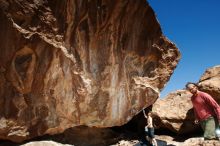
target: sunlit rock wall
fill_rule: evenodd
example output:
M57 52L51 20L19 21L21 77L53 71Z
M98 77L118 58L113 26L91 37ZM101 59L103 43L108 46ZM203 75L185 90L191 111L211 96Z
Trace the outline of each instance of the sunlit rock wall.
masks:
M200 79L199 82L199 86L200 90L204 91L208 93L220 104L220 65L216 65L216 66L208 68L204 73Z
M125 124L142 109L154 103L158 96L160 91L169 79L179 60L180 54L176 46L163 36L160 26L152 9L145 0L35 0L31 1L27 0L16 0L12 1L4 0L0 0L0 7L0 96L0 138L15 141L22 141L39 135L61 133L67 128L82 125L101 127L119 126Z

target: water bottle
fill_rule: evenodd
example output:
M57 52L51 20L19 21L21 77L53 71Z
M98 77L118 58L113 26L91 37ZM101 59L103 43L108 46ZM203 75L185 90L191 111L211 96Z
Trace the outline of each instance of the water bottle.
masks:
M216 132L216 137L217 135L218 140L220 140L220 128L218 127L215 132Z

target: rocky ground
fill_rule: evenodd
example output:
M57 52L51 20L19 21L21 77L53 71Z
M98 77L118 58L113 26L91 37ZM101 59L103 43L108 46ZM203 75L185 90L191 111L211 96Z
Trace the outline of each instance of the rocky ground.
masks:
M201 137L195 137L184 139L186 138L177 137L173 137L166 135L156 135L156 138L158 146L220 146L220 141L216 140L212 140L206 141ZM0 146L45 146L83 146L87 145L82 141L82 145L78 144L80 143L74 144L69 141L65 141L67 142L61 140L56 137L54 140L53 138L49 139L35 140L31 141L21 144L16 144L8 142L2 142L1 141ZM130 135L132 137L122 137L122 135L117 138L113 138L111 142L107 144L107 143L91 145L92 146L148 146L145 144L140 140ZM90 146L89 143L88 146Z
M204 141L202 137L192 138L190 138L186 140L181 142L182 141L176 141L171 137L167 136L163 135L165 136L158 136L156 137L158 145L159 146L220 146L220 141L216 140ZM111 146L140 146L145 145L140 142L141 141L136 140L130 141L126 140L122 140L120 141L116 144L115 144Z
M205 141L204 141L202 137L195 138L191 138L186 140L182 142L174 141L172 137L166 136L158 136L156 137L158 145L159 146L220 146L220 141L215 140ZM35 141L37 142L32 142L22 145L23 146L71 146L73 145L67 144L62 144L57 142L51 141ZM147 146L138 140L120 140L118 143L110 145L113 146Z

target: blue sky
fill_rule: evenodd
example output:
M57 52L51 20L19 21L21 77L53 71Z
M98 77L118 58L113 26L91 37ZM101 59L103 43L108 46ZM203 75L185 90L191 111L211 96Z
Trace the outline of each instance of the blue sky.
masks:
M148 1L155 12L158 20L160 24L164 35L170 40L176 44L179 49L181 53L182 57L170 80L160 94L162 98L172 91L179 89L184 89L185 83L189 81L193 82L197 82L206 69L212 67L216 65L220 65L220 0L148 0Z

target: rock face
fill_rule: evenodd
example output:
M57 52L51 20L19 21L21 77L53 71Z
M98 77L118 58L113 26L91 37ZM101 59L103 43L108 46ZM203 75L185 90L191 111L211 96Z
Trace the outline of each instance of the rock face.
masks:
M220 65L207 69L200 79L199 82L199 86L201 90L206 92L209 93L220 105Z
M153 107L153 111L157 114L155 114L157 121L156 119L156 124L160 127L166 128L176 133L181 134L189 133L198 130L199 127L193 123L195 118L194 117L193 109L190 98L191 94L185 90L178 90L174 92L169 94L163 99L157 100ZM198 83L199 87L200 90L209 93L220 105L220 66L216 66L205 70L207 71L203 74Z
M120 126L127 122L142 109L152 104L158 98L158 94L170 77L180 58L180 54L174 44L172 43L163 36L159 24L156 19L153 11L145 0L134 1L130 0L96 0L92 1L86 0L54 0L50 1L44 0L16 0L12 1L4 0L0 0L0 41L0 107L0 138L15 141L22 141L26 139L40 135L60 133L70 127L81 125L100 127Z
M194 115L192 107L191 98L190 100L191 95L190 93L184 90L178 90L169 94L163 99L161 99L157 100L152 109L155 114L155 125L159 128L163 128L168 129L176 133L180 134L189 133L195 131L198 127L198 126L194 124Z

